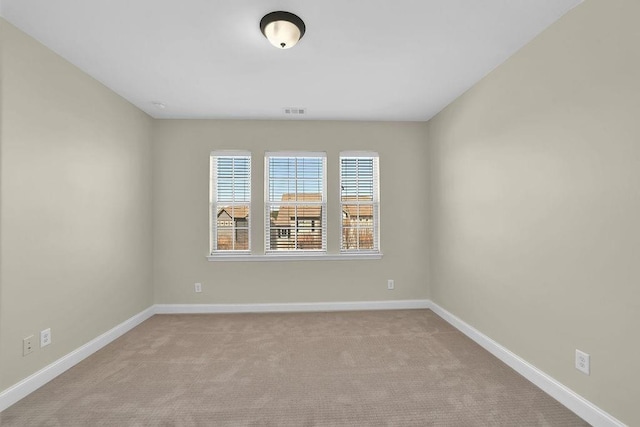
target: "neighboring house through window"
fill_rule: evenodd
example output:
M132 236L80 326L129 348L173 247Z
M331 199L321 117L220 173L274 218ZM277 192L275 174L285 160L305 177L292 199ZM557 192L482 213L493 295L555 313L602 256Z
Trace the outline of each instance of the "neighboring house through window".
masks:
M265 253L273 253L287 251L303 252L307 251L326 252L326 153L301 152L287 153L273 152L265 155Z
M341 152L340 157L340 180L341 190L340 195L342 216L341 225L341 252L379 252L379 177L378 154L371 152Z
M211 251L212 255L218 253L248 253L250 249L251 173L251 156L249 152L213 151L211 155L210 162L211 180L210 197L210 217L211 225L210 229Z

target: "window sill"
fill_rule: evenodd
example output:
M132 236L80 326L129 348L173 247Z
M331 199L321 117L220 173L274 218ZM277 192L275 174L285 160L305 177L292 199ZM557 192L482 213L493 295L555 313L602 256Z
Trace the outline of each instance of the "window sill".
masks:
M258 255L245 254L227 255L213 255L207 256L208 261L255 261L259 262L282 261L336 261L359 260L373 260L382 259L383 253L366 253L356 254L346 253L344 254L280 254Z

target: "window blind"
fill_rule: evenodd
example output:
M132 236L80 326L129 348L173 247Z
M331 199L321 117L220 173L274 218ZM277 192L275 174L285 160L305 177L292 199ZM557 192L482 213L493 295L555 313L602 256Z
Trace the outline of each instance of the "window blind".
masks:
M295 152L293 153L266 153L265 158L265 253L283 252L326 251L326 153Z
M215 151L211 153L210 168L211 174L210 217L211 253L234 253L238 252L245 253L250 251L251 187L251 157L249 152L237 152Z
M379 167L378 154L370 152L341 152L340 157L340 198L342 218L341 223L341 252L379 252Z

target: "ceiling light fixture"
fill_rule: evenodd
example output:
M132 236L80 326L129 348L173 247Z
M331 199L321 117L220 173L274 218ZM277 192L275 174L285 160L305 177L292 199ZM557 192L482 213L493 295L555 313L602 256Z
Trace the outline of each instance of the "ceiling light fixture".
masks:
M293 47L304 35L306 27L302 19L296 15L289 12L281 11L275 11L264 16L260 22L260 28L262 33L269 41L272 45L280 49L287 49Z

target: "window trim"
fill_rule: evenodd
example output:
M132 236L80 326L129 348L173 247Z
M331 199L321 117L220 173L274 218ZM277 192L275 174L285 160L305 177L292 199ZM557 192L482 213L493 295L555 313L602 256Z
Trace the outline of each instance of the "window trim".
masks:
M253 189L251 174L252 168L252 153L247 150L215 150L210 152L209 208L209 235L210 241L208 258L214 257L215 258L219 257L224 258L250 255L252 246L251 237L252 219L253 213L252 207ZM243 249L221 250L217 249L218 224L217 217L217 208L218 204L216 200L217 188L217 177L213 171L217 169L217 165L214 169L214 159L222 157L235 157L248 158L249 202L237 202L225 203L225 205L233 206L237 205L248 206L247 233L247 250ZM232 231L237 231L234 225ZM234 219L231 219L232 224Z
M326 256L328 244L327 203L327 152L301 151L267 151L264 155L264 228L264 256L269 257L283 257L288 256L296 258L319 256ZM292 249L286 250L270 249L272 228L270 225L271 206L276 205L282 206L282 201L269 201L270 179L270 173L269 166L272 158L321 158L322 162L322 196L320 202L305 201L300 204L307 205L317 205L321 207L321 221L322 225L321 234L321 249ZM290 202L286 205L295 206L299 204L296 202Z
M381 254L380 239L381 241L380 212L380 180L379 153L372 151L340 151L338 159L339 164L338 185L340 212L339 249L341 254ZM342 199L342 187L343 183L342 176L342 162L343 158L356 158L373 159L373 183L372 193L373 201L364 205L372 205L373 238L373 249L343 249L343 243L344 223L342 215L344 211L343 206L345 204ZM358 201L357 205L361 204Z
M382 252L376 253L347 253L333 254L311 253L296 253L286 252L288 253L276 254L227 254L207 256L208 261L235 261L262 262L301 261L343 261L366 260L378 260L383 258Z
M327 167L329 160L326 152L292 151L284 151L264 152L264 179L262 183L264 191L263 209L267 207L268 195L268 169L267 156L280 157L323 157L323 219L324 223L323 228L323 250L310 250L274 251L266 252L267 241L265 236L270 228L264 223L260 224L265 235L264 247L265 253L253 253L251 243L252 228L259 226L250 218L256 214L251 206L254 198L254 182L251 182L253 155L250 150L215 150L210 152L210 204L209 208L210 252L206 257L209 262L280 262L303 261L355 261L378 260L384 258L380 247L379 206L378 210L378 250L341 251L337 253L328 253L329 233L327 217L330 213L327 208L329 196L327 186ZM212 252L214 235L211 230L213 218L217 219L213 203L213 175L212 156L237 156L249 158L249 172L251 199L249 203L248 240L249 250L228 250ZM378 156L376 152L364 151L341 151L338 156L339 168L341 168L341 157L361 156L365 157ZM342 220L340 215L340 225L338 239L338 248L342 247ZM340 187L338 187L338 205L342 216L342 201L340 195ZM341 185L341 172L339 172L337 185ZM378 170L377 190L379 194L379 168ZM263 220L268 216L264 211Z

